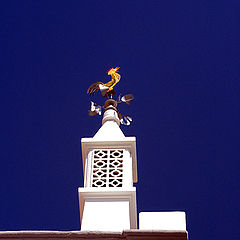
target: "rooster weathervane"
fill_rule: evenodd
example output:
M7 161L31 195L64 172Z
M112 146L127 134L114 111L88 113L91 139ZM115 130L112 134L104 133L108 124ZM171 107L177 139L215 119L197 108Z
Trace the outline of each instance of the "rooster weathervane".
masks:
M90 96L93 96L100 90L102 97L107 98L111 98L111 100L116 93L113 88L120 80L121 76L117 72L120 67L115 67L117 68L112 68L108 71L108 75L111 75L111 79L110 81L106 83L98 82L93 83L88 89L87 92ZM101 115L102 109L104 109L104 106L100 106L100 105L92 101L91 102L91 107L89 111L88 110L89 116ZM129 105L134 98L132 94L128 94L121 97L121 94L117 97L116 104L124 102L128 104ZM118 116L120 120L120 123L126 125L130 125L132 118L128 116L125 116L119 112L118 111Z

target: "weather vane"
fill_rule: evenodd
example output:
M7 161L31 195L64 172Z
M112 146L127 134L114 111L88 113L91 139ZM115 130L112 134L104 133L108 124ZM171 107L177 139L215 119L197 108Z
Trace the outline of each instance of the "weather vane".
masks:
M117 94L116 93L113 88L120 80L121 76L117 73L119 68L120 67L115 67L117 68L112 68L108 71L108 75L111 75L111 80L105 84L101 82L96 82L91 85L88 89L87 92L90 96L94 96L97 92L99 89L103 98L104 97L113 99L113 95ZM100 105L92 101L91 102L91 106L89 112L88 110L89 116L101 115L102 109L104 109L104 106L100 106ZM128 94L121 97L121 93L115 102L117 103L115 104L121 103L123 102L128 104L129 105L134 98L132 94ZM120 120L120 123L126 125L130 125L132 118L128 116L125 116L119 112L118 111L118 116Z

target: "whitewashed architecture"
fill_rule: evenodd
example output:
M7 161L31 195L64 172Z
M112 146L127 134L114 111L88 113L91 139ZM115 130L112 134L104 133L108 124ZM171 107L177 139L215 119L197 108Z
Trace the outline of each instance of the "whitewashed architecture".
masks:
M102 122L102 126L93 138L82 138L81 142L82 146L82 155L84 174L84 187L78 188L79 196L81 227L81 231L6 231L0 232L0 240L34 240L38 239L49 240L63 239L70 240L149 240L188 240L188 235L186 229L185 212L142 212L139 216L139 229L137 225L136 192L136 188L132 184L137 182L137 169L136 146L136 141L135 137L125 137L119 126L120 123L116 109L117 104L114 100L110 99L105 102L105 111Z
M105 110L101 127L93 138L81 138L83 167L84 171L84 187L79 188L79 199L80 207L81 231L120 231L138 229L137 222L136 195L136 189L132 184L137 182L137 168L136 145L136 137L125 137L119 126L120 123L117 112L117 102L112 99L105 101ZM185 212L142 212L139 216L139 230L148 231L178 231L186 234L186 227Z
M132 183L137 182L136 137L125 137L123 133L119 127L120 123L116 109L117 103L112 99L105 101L105 110L102 122L102 126L98 131L93 138L81 138L84 175L84 187L79 188L80 216L81 218L81 230L121 231L125 229L137 229L136 190Z

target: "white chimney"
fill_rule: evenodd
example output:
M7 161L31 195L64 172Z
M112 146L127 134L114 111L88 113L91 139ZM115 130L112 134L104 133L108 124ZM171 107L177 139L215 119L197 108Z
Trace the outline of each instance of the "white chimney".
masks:
M84 171L84 187L79 188L80 217L81 219L81 230L108 231L120 231L137 228L136 193L136 189L132 184L137 181L136 139L135 137L125 137L123 133L119 127L120 123L116 109L117 103L114 99L110 99L105 102L105 111L102 122L102 126L98 131L93 138L81 138L83 167Z

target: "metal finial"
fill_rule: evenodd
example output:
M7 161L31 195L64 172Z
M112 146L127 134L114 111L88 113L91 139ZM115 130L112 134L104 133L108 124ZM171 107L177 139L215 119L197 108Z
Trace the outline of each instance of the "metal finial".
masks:
M108 82L107 83L97 82L93 83L88 89L87 92L90 96L94 96L100 89L100 91L103 97L107 97L109 98L106 102L105 100L104 106L101 106L91 101L91 107L89 111L89 116L101 115L102 109L106 111L110 109L116 111L121 124L128 125L132 122L132 118L128 116L126 116L117 111L117 104L123 102L129 105L134 98L132 94L127 94L121 97L121 93L115 101L112 96L116 94L113 88L120 80L121 76L117 73L119 68L120 67L115 67L117 68L111 68L107 73L113 78Z
M113 89L114 86L119 82L121 77L120 74L117 73L119 68L120 67L115 67L117 68L112 68L108 71L108 75L111 75L112 79L108 82L104 84L105 83L100 82L96 82L94 83L88 88L87 93L88 94L90 94L90 96L94 96L100 88L101 93L103 97L107 97L111 96L115 94L115 92Z

